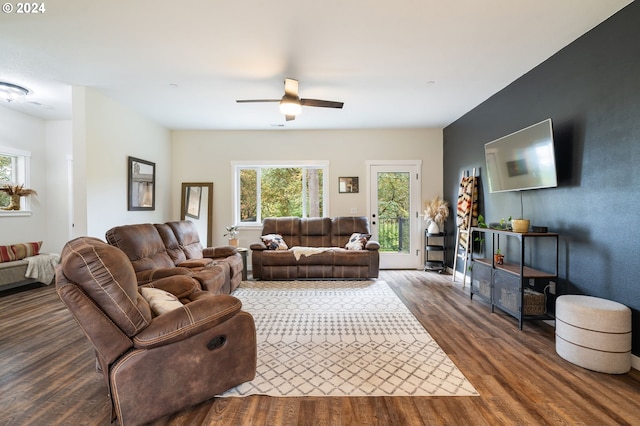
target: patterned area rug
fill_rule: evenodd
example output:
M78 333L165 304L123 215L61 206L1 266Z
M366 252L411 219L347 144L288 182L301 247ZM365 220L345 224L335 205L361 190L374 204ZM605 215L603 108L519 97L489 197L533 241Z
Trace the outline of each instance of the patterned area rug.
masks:
M364 281L246 281L232 294L243 301L243 309L254 316L257 331L258 361L256 379L228 391L220 396L244 396L257 394L273 396L471 396L479 394L386 283L380 280Z

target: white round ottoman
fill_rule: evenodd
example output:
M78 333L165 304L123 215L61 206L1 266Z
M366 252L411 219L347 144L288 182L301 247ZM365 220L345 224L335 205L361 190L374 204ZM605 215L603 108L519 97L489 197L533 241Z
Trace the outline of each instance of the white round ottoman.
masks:
M614 374L620 374L628 372L631 367L631 310L623 304L608 300L589 296L575 295L562 295L556 299L556 351L562 358L581 367L600 372Z

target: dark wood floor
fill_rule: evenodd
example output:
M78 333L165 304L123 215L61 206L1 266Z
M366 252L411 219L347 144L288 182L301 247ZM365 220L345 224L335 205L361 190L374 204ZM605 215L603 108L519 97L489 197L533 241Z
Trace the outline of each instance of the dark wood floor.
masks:
M491 314L488 306L477 300L471 301L459 284L452 284L450 276L418 271L383 271L381 275L403 300L419 320L480 393L479 397L405 397L279 398L256 396L241 398L215 398L154 423L158 425L517 425L640 425L640 373L636 370L624 375L610 375L588 371L565 361L555 354L553 328L541 322L526 322L523 331L519 331L515 319L500 313ZM57 297L54 287L40 287L0 296L0 425L108 425L110 410L106 387L94 368L92 347Z

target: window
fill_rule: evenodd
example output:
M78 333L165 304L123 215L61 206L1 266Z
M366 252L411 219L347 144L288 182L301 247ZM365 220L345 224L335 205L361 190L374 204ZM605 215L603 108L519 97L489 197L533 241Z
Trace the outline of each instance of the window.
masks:
M12 148L0 146L0 186L9 185L24 185L27 189L29 186L29 171L31 152L19 150ZM10 205L10 196L4 192L0 192L0 208ZM25 197L21 200L28 211L29 208L29 197Z
M326 189L328 178L328 162L315 162L307 164L241 164L234 165L235 223L242 225L261 225L263 218L292 216L297 217L321 217L327 215Z

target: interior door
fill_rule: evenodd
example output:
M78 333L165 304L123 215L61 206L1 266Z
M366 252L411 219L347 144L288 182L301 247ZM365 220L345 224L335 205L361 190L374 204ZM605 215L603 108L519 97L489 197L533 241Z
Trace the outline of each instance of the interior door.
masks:
M421 265L420 257L420 233L418 225L419 219L420 170L421 164L418 160L408 162L369 162L369 177L370 219L372 238L380 243L380 269L415 269Z

